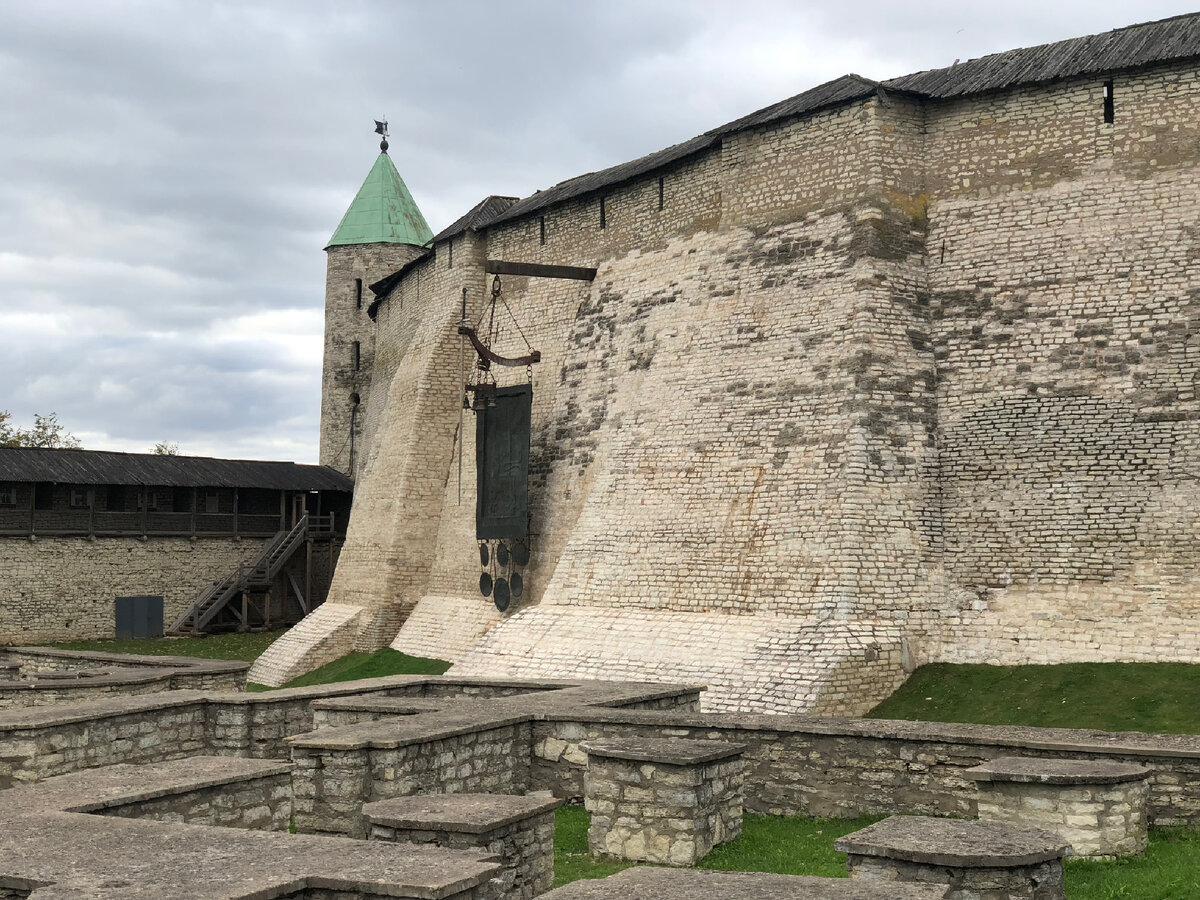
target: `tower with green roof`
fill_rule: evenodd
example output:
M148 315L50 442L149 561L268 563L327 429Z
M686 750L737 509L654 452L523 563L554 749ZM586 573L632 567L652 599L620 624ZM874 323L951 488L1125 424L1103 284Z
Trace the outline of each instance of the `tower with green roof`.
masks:
M382 134L381 152L327 244L327 270L320 440L320 462L355 477L361 461L360 448L364 413L367 408L375 346L375 324L367 313L374 295L368 287L422 254L434 236L387 152L386 123L377 123Z

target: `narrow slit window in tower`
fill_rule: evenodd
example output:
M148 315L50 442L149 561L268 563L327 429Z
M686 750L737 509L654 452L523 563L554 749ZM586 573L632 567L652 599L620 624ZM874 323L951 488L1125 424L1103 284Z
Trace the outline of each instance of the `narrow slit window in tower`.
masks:
M545 217L541 216L539 219L540 239L540 244L544 246L546 239Z
M1112 124L1114 121L1114 82L1110 79L1104 83L1104 103L1103 116L1105 124Z
M359 371L361 364L361 345L359 341L355 341L353 344L353 366L355 371Z
M362 278L356 278L354 284L356 309L362 309Z
M600 197L600 229L606 229L606 197Z
M658 177L658 210L664 210L664 177Z
M447 246L448 258L448 268L453 268L453 238L449 238Z

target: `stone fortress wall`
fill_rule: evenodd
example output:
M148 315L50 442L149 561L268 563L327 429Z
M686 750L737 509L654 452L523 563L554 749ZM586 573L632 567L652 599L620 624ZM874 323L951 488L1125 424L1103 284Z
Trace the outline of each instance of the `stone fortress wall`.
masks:
M721 133L720 139L661 169L436 242L433 254L409 266L380 301L354 516L328 604L259 663L252 680L284 679L350 647L392 646L457 661L461 674L687 679L709 682L708 707L857 713L891 691L913 664L929 661L1197 660L1197 468L1196 330L1200 125L1187 100L1199 86L1194 60L938 100L882 87L849 100ZM487 293L484 259L598 267L594 283L504 276L504 295L543 361L535 369L530 501L535 545L524 598L503 617L475 589L473 415L460 416L459 297L466 286L472 319ZM1115 120L1104 121L1104 84L1114 82Z
M164 597L164 621L168 626L194 602L200 591L241 564L253 561L265 546L262 539L229 537L157 537L144 541L134 537L55 537L32 540L21 538L0 539L0 571L4 572L9 586L0 605L0 644L22 644L113 637L115 625L115 597L158 594Z

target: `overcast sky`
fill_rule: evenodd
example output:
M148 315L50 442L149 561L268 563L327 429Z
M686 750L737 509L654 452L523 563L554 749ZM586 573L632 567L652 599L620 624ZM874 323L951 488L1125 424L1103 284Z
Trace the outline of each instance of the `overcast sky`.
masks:
M772 2L752 0L390 2L214 2L0 1L0 404L20 425L51 411L90 448L143 451L166 439L190 454L317 461L325 244L378 153L372 119L391 120L391 155L435 233L488 193L519 195L665 147L849 71L880 80L994 52L1087 34L1190 11L1186 4L1161 0L971 4L960 2Z

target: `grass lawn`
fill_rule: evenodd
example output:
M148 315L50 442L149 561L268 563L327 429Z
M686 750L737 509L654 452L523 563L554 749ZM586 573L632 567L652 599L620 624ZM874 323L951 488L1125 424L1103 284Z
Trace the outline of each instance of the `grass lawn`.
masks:
M918 668L900 689L868 713L868 717L1004 725L1022 725L1124 731L1200 734L1200 665L1169 663L1077 663L1002 667L979 665L933 664Z
M881 816L852 819L779 818L746 813L740 838L716 848L699 863L700 868L734 871L754 871L828 877L847 877L845 855L832 849L835 839L879 820ZM1147 856L1113 861L1067 861L1065 883L1067 900L1199 900L1200 888L1200 831L1184 829L1152 829ZM564 806L555 812L555 887L583 878L601 878L629 867L628 863L594 859L587 852L588 815L581 806Z
M51 645L63 649L135 654L188 656L205 658L253 661L275 640L282 635L283 631L247 633L230 633L197 638L183 638L111 639L68 642ZM386 648L373 653L352 653L289 682L285 687L297 687L400 674L440 674L450 667L448 662L411 656ZM251 691L269 690L266 686L251 684L246 688Z
M1151 829L1149 846L1145 857L1106 861L1067 861L1065 883L1067 900L1197 900L1200 896L1200 829Z
M184 656L206 658L252 661L262 654L270 644L285 632L272 631L240 634L234 633L200 637L84 640L61 643L50 645L61 649L130 654Z
M782 818L746 813L743 819L743 832L737 839L714 849L699 864L700 868L734 871L752 871L832 877L846 877L845 855L834 850L833 843L836 839L880 820L882 816L847 819ZM555 886L580 879L604 877L629 867L629 863L595 859L587 851L588 814L580 806L563 806L556 811L555 828Z
M284 687L299 687L402 674L440 675L452 665L445 661L411 656L386 648L372 653L351 653L288 682ZM246 690L253 691L269 690L262 685L249 684Z

